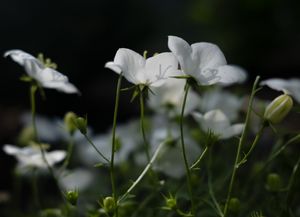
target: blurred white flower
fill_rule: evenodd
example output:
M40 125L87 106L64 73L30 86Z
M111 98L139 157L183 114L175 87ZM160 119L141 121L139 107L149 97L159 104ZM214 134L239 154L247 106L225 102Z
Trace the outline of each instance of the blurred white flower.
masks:
M224 85L229 85L233 83L240 83L246 80L247 75L245 71L239 67L230 65L228 65L224 56L222 52L217 45L210 43L203 42L190 45L183 39L175 36L168 36L168 47L174 54L177 58L180 64L182 70L186 75L191 76L201 85L211 85L216 83L220 83Z
M137 149L141 143L142 145L142 139L139 133L139 120L134 120L127 123L118 125L116 131L117 145L120 145L115 153L115 157L114 162L117 165L127 160L130 153ZM101 162L105 163L99 156L92 146L85 141L80 143L78 147L79 147L79 154L83 162L84 162L88 165L94 165L100 161ZM111 158L112 131L108 133L94 136L91 137L91 139L96 146L107 159Z
M179 126L175 123L168 123L168 120L163 117L159 115L153 117L152 122L152 131L150 135L150 144L151 153L153 154L157 148L159 144L167 139L174 139L174 144L170 145L165 145L159 153L157 158L152 167L154 170L159 171L168 176L174 178L181 178L185 176L186 172L182 155L182 150L181 148ZM201 149L198 145L192 138L190 134L188 129L185 129L185 135L186 151L188 162L190 165L199 157L201 153ZM138 165L143 165L143 166L147 164L147 159L144 153L135 155L135 160Z
M199 107L200 111L204 113L215 109L219 109L227 116L230 121L234 121L238 118L239 112L242 108L244 99L241 98L231 93L220 88L215 88L211 90L209 90L204 92L200 98Z
M273 79L268 79L261 82L261 83L259 84L268 86L268 87L278 91L282 91L287 94L292 96L299 104L300 102L300 79L296 78L286 79L288 80L277 78L271 78Z
M60 185L64 187L64 189L71 190L75 190L73 189L80 190L84 190L89 187L93 180L93 175L89 170L80 168L78 168L71 171L64 171L64 172L59 178Z
M169 52L161 53L147 59L146 59L139 54L129 49L124 48L120 48L117 52L114 58L114 62L106 62L105 67L110 69L114 71L119 74L122 72L122 75L130 82L136 85L142 84L143 85L154 87L162 85L167 78L171 75L174 70L177 70L178 66L178 62L173 54Z
M47 165L43 159L41 152L39 148L40 147L31 146L21 147L21 148L17 146L7 144L5 145L4 145L3 149L6 154L14 156L18 161L19 165L18 164L19 168L31 167L44 169L47 168ZM63 160L66 156L66 151L61 150L57 150L55 151L45 152L45 156L50 166L52 166L57 163L58 163Z
M152 88L151 91L152 89L153 94L150 94L149 97L148 103L149 107L158 112L170 111L174 111L176 113L170 115L176 115L180 114L184 95L184 88L186 81L182 79L170 78L161 86ZM191 89L188 95L185 110L185 115L189 114L197 107L199 102L199 98L196 93L192 90Z
M199 113L195 112L193 113L193 117L198 121L202 129L206 132L211 131L221 139L227 139L240 134L244 128L244 124L241 123L237 124L231 125L229 120L224 113L220 110L216 109L208 112L203 115Z
M25 70L28 75L39 83L42 87L47 88L55 89L62 92L70 94L73 93L79 93L79 91L74 85L70 83L67 77L54 69L46 66L38 59L27 53L21 50L10 50L6 52L5 51L4 57L10 56L13 60L19 64L24 67Z

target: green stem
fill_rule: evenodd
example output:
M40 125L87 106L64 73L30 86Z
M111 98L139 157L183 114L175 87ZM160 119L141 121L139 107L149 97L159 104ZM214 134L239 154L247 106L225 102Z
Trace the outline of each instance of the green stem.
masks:
M237 152L234 164L233 165L233 169L231 177L229 186L226 200L223 213L224 213L224 217L228 216L227 215L229 202L230 200L233 187L238 167L238 163L240 158L241 151L244 143L245 143L248 132L248 131L250 120L251 115L252 107L253 102L256 91L257 86L260 78L261 77L257 76L252 89L251 95L249 101L245 123L245 127L244 128L238 145Z
M190 168L190 170L192 170L198 167L202 160L206 154L208 150L208 146L205 147L205 148L198 159L196 161Z
M62 173L68 166L70 162L70 161L73 151L74 146L73 135L70 135L70 137L67 149L67 155L65 160L60 170L61 170Z
M168 140L159 144L159 145L149 162L144 169L137 179L133 183L126 192L122 195L118 201L118 203L119 203L124 200L139 183L145 175L150 169L152 166L152 165L156 159L160 151L167 142L169 142Z
M34 201L35 209L38 210L40 208L39 199L38 187L37 180L37 176L36 172L37 174L36 168L33 168L32 185L32 186Z
M116 133L117 119L119 103L120 93L121 87L122 75L121 73L118 79L116 92L115 103L113 120L112 137L112 148L111 152L110 169L110 175L112 191L112 195L114 199L114 201L117 201L117 195L115 183L114 163L114 156L116 148ZM115 211L116 217L118 217L118 206L115 206Z
M110 163L110 160L105 157L96 146L92 141L87 134L83 134L86 139L92 146L101 157L108 163Z
M256 146L262 135L266 126L264 122L263 122L261 127L256 136L255 137L255 138L249 150L244 156L237 164L236 166L239 167L246 162L249 156L252 152Z
M42 158L46 165L49 172L53 178L58 188L63 199L64 199L64 197L63 193L60 188L59 183L55 174L46 157L46 154L44 149L39 141L37 129L36 124L36 107L35 98L35 94L37 90L37 86L35 85L31 85L30 92L31 109L32 117L32 122L34 133L34 138L35 140L38 144L41 152Z
M145 150L148 162L150 161L149 146L146 136L144 122L144 103L143 90L140 90L139 96L140 106L140 125L142 133L142 135L145 147Z
M300 160L300 155L296 163L293 168L293 170L288 183L287 190L286 202L286 206L288 206L289 203L291 198L291 189L294 183L295 177L297 172L299 168Z
M185 148L184 136L183 127L184 112L187 98L190 86L189 85L187 80L185 87L184 99L183 100L181 113L180 120L180 127L181 141L182 151L185 167L187 175L187 180L188 190L191 202L191 212L194 217L195 214L195 207L193 198L192 187L191 178L191 174L187 159Z

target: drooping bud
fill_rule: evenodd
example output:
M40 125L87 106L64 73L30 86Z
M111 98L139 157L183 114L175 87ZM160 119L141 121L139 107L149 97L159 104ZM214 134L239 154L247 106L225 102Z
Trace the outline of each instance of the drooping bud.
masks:
M64 123L67 130L71 135L73 135L77 129L76 123L77 115L73 112L67 112L64 117Z
M75 124L77 128L78 128L81 133L85 135L87 132L87 119L82 117L77 117L76 120Z
M229 204L228 208L231 212L236 213L238 213L240 210L240 202L238 198L231 198L229 202Z
M114 198L110 196L109 196L105 198L104 197L103 204L103 209L104 209L106 213L113 213L115 209L115 205L116 205Z
M289 95L285 94L283 94L274 99L267 107L264 114L264 118L270 122L270 123L275 124L280 122L284 119L291 109L293 105L293 101L291 97Z
M280 176L276 173L270 173L267 178L266 186L267 190L272 192L276 192L280 191L280 190L282 187L282 181Z
M66 194L66 198L68 202L74 206L76 206L78 199L79 194L77 190L69 190L71 191L67 191Z

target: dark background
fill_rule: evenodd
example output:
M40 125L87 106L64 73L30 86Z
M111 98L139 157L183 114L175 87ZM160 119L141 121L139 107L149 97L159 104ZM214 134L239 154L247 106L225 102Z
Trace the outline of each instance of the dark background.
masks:
M224 53L229 63L240 65L249 72L250 79L259 74L265 77L294 77L299 76L300 66L300 27L300 1L260 0L189 0L120 0L116 1L100 0L73 1L37 0L1 0L0 7L0 55L10 49L21 49L35 55L41 51L59 65L59 71L69 76L71 82L78 86L82 93L81 97L62 94L52 90L46 90L47 101L43 101L39 98L38 112L45 115L62 117L65 112L71 110L83 115L88 113L90 124L99 132L108 128L112 121L114 101L114 94L117 78L115 73L104 68L105 62L112 60L118 48L126 47L141 53L147 49L150 55L156 52L167 51L167 35L173 35L180 36L190 43L206 41L218 44ZM8 59L0 58L0 144L13 143L15 138L20 129L18 117L24 111L29 110L28 85L19 81L19 76L23 73L23 69L15 63ZM0 150L0 158L1 180L0 191L10 186L10 173L12 158L7 157ZM121 98L120 121L125 120L137 114L138 106L134 103L129 105L130 93L124 93Z

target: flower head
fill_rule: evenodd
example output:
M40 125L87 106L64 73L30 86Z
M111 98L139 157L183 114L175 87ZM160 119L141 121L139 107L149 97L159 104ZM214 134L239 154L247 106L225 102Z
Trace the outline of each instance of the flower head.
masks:
M23 168L24 167L31 167L40 168L44 169L48 167L44 160L42 156L41 152L39 148L34 146L29 146L21 148L16 146L7 144L8 145L4 145L3 149L6 154L10 155L15 156L19 163L19 167ZM57 151L46 152L45 155L46 159L50 166L52 166L57 163L61 161L65 158L66 154L66 152L61 150L55 150Z
M21 50L10 50L6 52L5 51L4 57L8 57L9 56L16 62L22 66L23 66L27 74L33 79L38 82L38 84L45 88L55 89L62 92L71 94L72 93L79 93L79 91L74 85L70 83L67 77L54 69L44 64L40 60L25 52Z
M231 125L230 122L224 113L220 110L216 109L217 110L212 110L208 112L203 115L197 112L193 113L193 117L199 122L203 130L207 132L211 131L221 139L227 139L240 134L244 128L244 124L237 124Z
M287 80L282 79L278 78L271 78L273 79L268 79L261 82L261 83L259 84L268 86L268 87L278 91L283 91L285 94L290 95L299 103L300 103L300 79L296 78L287 79Z
M120 48L116 54L113 62L106 62L105 67L110 69L114 71L119 74L122 72L122 75L130 82L136 85L140 85L140 84L148 86L159 86L163 84L166 79L170 76L173 70L177 70L178 66L178 62L173 54L169 52L161 53L147 59L146 59L139 54L129 49L124 48Z
M210 43L204 42L192 44L191 47L184 39L174 36L169 36L168 41L168 46L169 48L179 61L183 73L193 78L201 85L211 85L216 83L220 83L226 85L234 83L240 83L244 81L247 76L245 71L239 67L235 66L227 65L226 59L222 52L217 45Z

